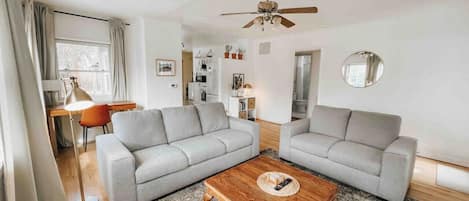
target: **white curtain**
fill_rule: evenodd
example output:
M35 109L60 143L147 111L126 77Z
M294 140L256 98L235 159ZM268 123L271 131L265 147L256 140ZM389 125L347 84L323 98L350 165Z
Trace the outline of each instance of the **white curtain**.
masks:
M25 25L21 10L21 2L17 0L1 0L0 5L0 114L3 150L5 169L6 197L8 201L65 201L65 195L48 137L45 114L41 102L41 92L29 49L25 29Z
M122 20L116 19L109 19L110 29L110 36L111 46L110 50L112 79L112 90L113 100L119 101L120 100L127 100L127 87L126 72L125 51L124 38L125 24Z

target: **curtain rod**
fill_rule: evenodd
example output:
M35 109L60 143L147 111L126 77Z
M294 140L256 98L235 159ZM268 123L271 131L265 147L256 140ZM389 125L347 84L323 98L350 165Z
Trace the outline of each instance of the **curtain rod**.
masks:
M108 21L110 20L101 18L87 16L78 14L72 13L56 10L53 11L56 13L58 13L68 15L79 17L85 18L92 19L100 21L110 22ZM129 26L131 24L125 23L125 25Z

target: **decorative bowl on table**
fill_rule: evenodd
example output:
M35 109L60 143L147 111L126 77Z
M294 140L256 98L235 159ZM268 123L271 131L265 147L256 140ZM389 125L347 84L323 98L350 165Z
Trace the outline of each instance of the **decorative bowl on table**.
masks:
M276 196L285 197L290 196L295 194L299 191L300 187L300 185L298 181L293 177L287 174L279 172L265 172L257 178L257 185L265 192L272 195ZM291 179L291 182L289 183L279 190L276 190L275 187L287 179Z

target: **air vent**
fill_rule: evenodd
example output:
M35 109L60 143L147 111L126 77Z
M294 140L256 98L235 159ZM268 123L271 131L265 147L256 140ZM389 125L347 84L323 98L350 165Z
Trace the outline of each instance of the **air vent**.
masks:
M265 55L270 54L271 48L271 43L269 42L263 42L259 44L259 54L261 55Z

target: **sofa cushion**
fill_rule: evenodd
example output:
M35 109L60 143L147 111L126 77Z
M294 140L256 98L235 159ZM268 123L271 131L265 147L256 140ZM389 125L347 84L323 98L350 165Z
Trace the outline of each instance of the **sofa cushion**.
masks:
M194 106L185 106L183 107L179 107L165 108L161 110L162 112L168 140L168 142L172 142L203 134L197 112Z
M119 112L112 115L112 118L114 134L130 151L133 151L146 148L148 147L167 143L166 133L161 113L159 110L146 110L140 111Z
M386 148L399 136L401 121L401 117L394 115L357 111L353 111L350 119L347 131L346 138L347 140L360 143L384 150Z
M347 141L341 141L332 146L329 151L328 156L329 160L333 161L352 168L374 175L378 175L380 174L383 151L369 146Z
M253 143L253 139L251 135L248 133L242 131L231 129L223 129L225 130L221 130L207 134L209 136L215 137L219 140L224 144L226 148L226 152L232 152L250 145Z
M137 151L133 152L136 160L136 172L135 170L136 183L139 184L143 183L180 170L185 169L188 165L188 161L184 153L179 149L175 147L165 144L151 147Z
M189 161L189 165L194 165L207 160L220 156L226 153L225 150L226 150L225 146L222 142L215 138L210 136L198 136L189 138L184 140L178 141L171 143L171 145L176 147L183 151Z
M209 103L205 104L201 104L197 105L196 106L199 116L202 128L202 130L204 134L224 129L226 129L229 127L228 118L225 111L223 103Z
M313 133L317 133L334 137L341 139L345 139L345 135L348 121L350 116L351 110L343 108L337 108L318 105L314 107L311 118L309 131Z
M312 133L307 133L303 134L296 135L292 138L291 139L291 147L307 153L315 155L321 157L327 158L329 149L336 143L342 140L340 139L320 134Z

